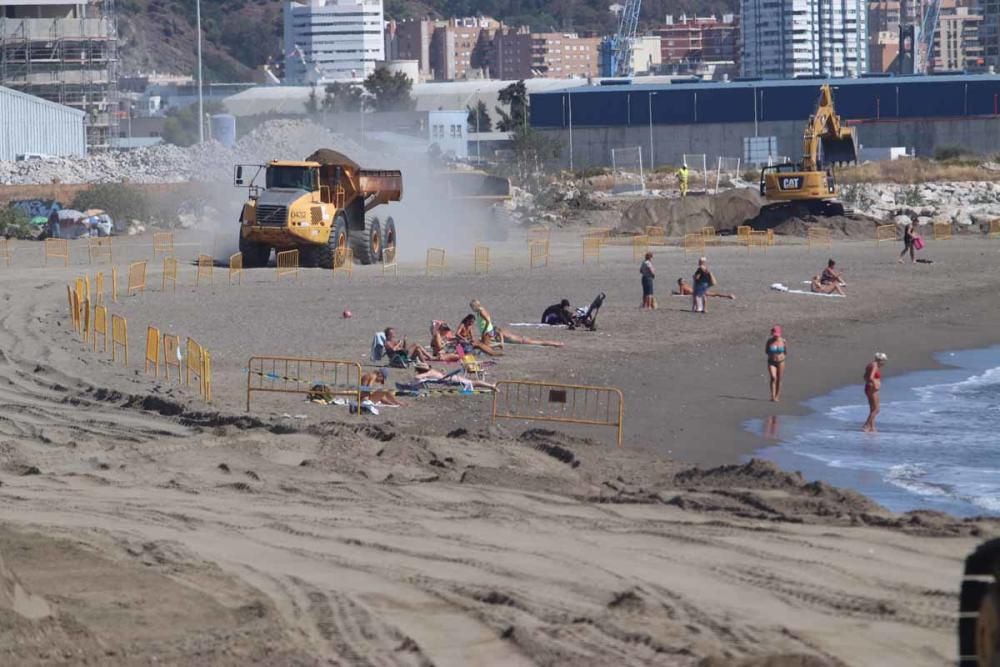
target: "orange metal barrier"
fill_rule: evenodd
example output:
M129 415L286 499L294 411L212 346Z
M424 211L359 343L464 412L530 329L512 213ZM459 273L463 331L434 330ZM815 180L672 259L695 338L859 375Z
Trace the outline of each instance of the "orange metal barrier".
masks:
M382 265L383 279L388 273L391 270L394 276L398 278L397 250L395 245L390 245L383 248Z
M816 246L825 246L828 248L832 248L832 236L829 229L812 227L807 230L807 244L809 248Z
M529 269L532 270L540 266L548 267L549 253L549 240L538 240L529 242Z
M283 275L294 275L295 279L298 280L299 270L299 251L296 249L279 252L276 255L277 262L276 269L276 280L280 280Z
M650 243L649 237L644 235L632 237L632 251L633 261L641 261L645 259L645 254L649 251Z
M478 245L474 249L474 273L478 274L483 273L485 274L489 272L491 266L490 249L488 246Z
M153 233L153 256L154 260L160 254L166 256L174 255L174 242L173 233L168 232Z
M933 225L933 236L934 240L950 240L952 237L952 227L951 223L943 223L935 222Z
M77 294L72 285L67 284L67 288L68 304L73 331L78 332L80 328L79 317L79 308Z
M161 290L165 291L167 282L171 280L173 291L176 291L177 280L178 276L178 262L176 258L172 256L168 256L163 258L163 266Z
M111 278L111 288L112 302L117 304L118 300L117 285L118 272L116 267L112 267Z
M111 343L112 353L112 362L117 361L117 349L120 345L124 351L124 365L128 366L128 346L127 321L121 316L114 314L111 318L112 339Z
M648 237L650 246L663 246L667 245L666 231L665 227L653 226L648 226L645 231L645 235Z
M699 233L695 234L685 234L683 241L683 245L685 253L690 253L694 252L699 254L703 254L705 250L705 236Z
M95 289L94 296L96 305L104 305L104 277L103 272L97 272L95 275Z
M146 269L147 263L144 259L143 261L129 263L127 289L127 296L131 296L135 293L140 292L144 293L146 286Z
M618 447L622 446L624 399L621 391L616 388L528 381L499 381L494 395L492 420L503 419L550 422L612 427L616 429Z
M768 245L770 245L767 231L758 231L754 230L746 238L746 243L748 252L752 252L753 248L760 248L766 253Z
M248 361L246 410L250 411L252 393L259 392L298 394L307 395L313 386L320 384L333 395L346 396L355 400L360 413L361 391L361 364L352 361L325 359L271 356L252 356Z
M354 261L353 248L345 246L336 248L334 255L333 266L331 273L331 278L336 279L337 274L345 274L349 280L353 275Z
M93 351L98 352L98 338L100 335L103 339L103 351L106 355L108 351L108 314L107 307L103 305L99 305L94 308L93 341Z
M446 253L444 249L438 248L429 248L426 253L425 275L430 275L435 271L440 275L444 274L446 263Z
M199 286L204 279L210 284L214 283L214 277L213 273L214 265L214 257L204 254L199 254L197 261L196 286Z
M69 267L69 244L67 240L63 239L47 238L44 242L43 250L44 254L44 263L47 267L49 259L63 259L65 267Z
M182 379L182 363L180 349L180 340L178 336L164 333L162 337L163 363L165 377L169 382L170 376L170 367L177 368L177 378L178 384Z
M187 338L187 359L185 384L190 387L192 376L196 378L199 393L207 402L211 402L211 364L209 352L202 346L192 339Z
M897 238L897 226L894 224L887 224L885 225L878 225L876 228L875 238L876 246L879 247L882 241L895 241Z
M85 297L81 304L82 331L81 331L83 340L86 344L90 339L91 329L93 323L91 316L91 302L89 297Z
M706 244L714 244L718 241L716 229L710 226L706 226L702 228L701 233L705 238Z
M8 239L4 238L0 238L0 259L4 259L6 266L10 267L11 261L10 244Z
M595 259L599 267L601 251L604 239L599 236L586 236L583 238L582 251L582 262L585 266L588 258Z
M551 231L548 227L540 226L529 227L527 231L527 241L530 245L533 242L541 241L548 242L550 239Z
M584 238L595 238L606 239L610 237L611 233L611 228L600 227L598 228L594 228L584 231L581 236Z
M242 284L243 266L243 256L241 251L230 256L229 263L229 285L233 284L234 275L236 277L238 286Z
M740 225L737 229L737 237L739 241L746 243L748 240L752 231L752 227L745 225Z
M989 238L995 238L1000 237L1000 219L994 219L989 221L989 226L987 232ZM8 258L8 264L9 262L9 256Z
M112 237L105 237L101 238L95 237L88 237L87 241L88 249L88 260L90 264L94 263L95 259L99 261L106 257L109 264L113 262Z
M148 373L151 364L152 365L154 378L158 376L159 372L160 338L160 332L156 327L148 326L146 338L144 368L144 372Z
M775 235L773 229L767 229L767 246L771 246L775 245Z

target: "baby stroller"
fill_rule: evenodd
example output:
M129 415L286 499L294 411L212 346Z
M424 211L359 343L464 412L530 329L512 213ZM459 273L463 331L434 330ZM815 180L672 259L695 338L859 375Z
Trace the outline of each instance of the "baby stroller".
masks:
M596 321L597 315L605 300L606 295L600 292L587 309L578 308L573 323L568 328L572 330L578 327L585 327L591 331L596 331Z

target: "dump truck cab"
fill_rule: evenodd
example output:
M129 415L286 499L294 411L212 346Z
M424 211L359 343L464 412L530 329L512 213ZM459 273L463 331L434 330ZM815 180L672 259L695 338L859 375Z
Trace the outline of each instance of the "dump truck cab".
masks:
M249 194L241 213L240 250L247 268L267 265L271 250L298 249L301 266L331 268L347 260L352 255L365 264L380 262L385 248L396 244L395 224L391 217L383 222L368 211L381 204L402 199L401 173L397 170L377 170L363 169L347 156L329 149L321 149L303 161L273 160L265 165L237 165L234 179L236 186L248 188ZM258 185L262 173L264 186Z

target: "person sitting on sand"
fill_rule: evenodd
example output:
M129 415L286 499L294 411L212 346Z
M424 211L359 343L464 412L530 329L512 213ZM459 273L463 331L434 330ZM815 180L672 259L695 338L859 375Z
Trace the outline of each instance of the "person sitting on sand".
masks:
M782 330L780 326L776 325L771 328L770 335L765 346L765 350L767 361L767 368L770 380L770 386L771 402L779 402L784 370L784 364L786 359L787 347L786 343L782 336Z
M360 397L362 402L368 400L374 403L379 403L393 406L402 407L406 405L399 401L392 392L384 389L375 389L376 386L384 385L388 377L388 370L384 368L378 368L374 372L363 374L360 379L361 387Z
M465 353L472 353L475 349L490 356L499 356L503 354L501 350L494 348L492 344L483 343L475 333L475 328L476 316L473 314L469 314L461 321L456 333L456 338Z
M469 303L473 311L476 330L479 334L481 343L488 345L502 345L508 342L517 344L534 345L553 347L563 347L563 343L556 341L529 338L512 333L506 330L502 331L493 324L489 311L476 299Z
M831 258L820 276L820 285L824 287L824 293L830 293L834 292L844 295L843 287L847 285L842 276L836 269L836 264L835 260ZM829 286L833 286L834 290Z
M391 365L396 360L401 358L405 367L407 361L416 360L421 360L425 361L431 359L431 354L424 348L418 344L408 346L406 339L398 340L396 330L391 327L385 329L385 341L384 346Z
M870 410L869 415L862 427L862 431L876 433L875 420L880 411L881 370L887 361L887 355L881 352L876 352L873 360L866 367L864 375L865 386L864 390L868 401Z
M815 293L826 294L838 294L846 297L846 295L840 284L835 282L823 284L821 275L814 275L810 282L811 291Z
M677 283L677 289L671 293L672 295L679 296L689 296L693 295L693 288L686 282L684 278L678 278ZM713 290L708 290L705 295L709 297L723 298L733 300L735 299L735 295L731 294L725 294L717 292Z
M560 303L552 305L545 309L542 315L541 323L554 326L563 325L570 326L574 324L574 316L569 299L562 299Z
M454 337L449 327L446 323L442 323L433 329L430 345L434 360L445 362L456 362L461 360L461 354L447 351L449 339Z

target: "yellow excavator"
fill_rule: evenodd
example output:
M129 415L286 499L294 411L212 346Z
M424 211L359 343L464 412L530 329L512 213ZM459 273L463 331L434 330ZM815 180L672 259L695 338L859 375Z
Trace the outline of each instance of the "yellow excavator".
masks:
M855 130L843 124L835 111L831 86L825 83L821 87L816 109L806 125L803 137L803 157L799 164L790 163L770 166L762 168L760 178L760 192L769 202L804 205L810 213L821 215L844 215L844 206L835 199L838 195L833 173L833 165L856 162L858 153Z

